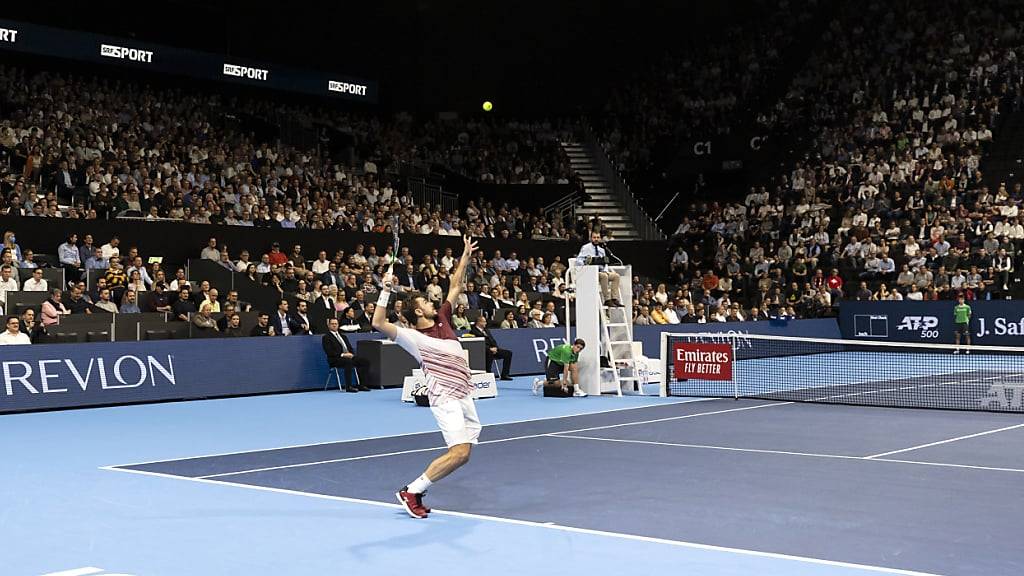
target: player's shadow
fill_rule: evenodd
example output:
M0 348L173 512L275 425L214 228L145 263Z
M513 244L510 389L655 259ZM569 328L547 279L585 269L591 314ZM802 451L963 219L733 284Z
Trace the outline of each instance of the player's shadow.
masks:
M412 519L404 510L395 510L394 515L396 521L407 522L421 527L414 533L404 533L373 541L363 542L349 546L348 550L354 558L363 561L372 561L381 554L393 554L394 550L424 547L445 546L463 554L472 555L478 553L478 548L460 544L459 540L470 535L481 522L473 519L444 515L435 515L425 519Z

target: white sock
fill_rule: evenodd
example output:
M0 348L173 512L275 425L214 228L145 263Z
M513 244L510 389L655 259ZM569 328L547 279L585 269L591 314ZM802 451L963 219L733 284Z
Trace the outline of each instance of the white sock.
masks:
M408 485L408 492L416 494L420 494L424 492L432 485L432 481L424 474L418 477L418 478Z

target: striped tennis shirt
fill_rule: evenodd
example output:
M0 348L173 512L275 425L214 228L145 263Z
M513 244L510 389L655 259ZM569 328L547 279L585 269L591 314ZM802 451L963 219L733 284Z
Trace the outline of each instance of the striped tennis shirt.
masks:
M469 397L473 390L470 370L462 347L451 327L452 308L450 303L445 301L440 308L433 326L422 330L399 327L396 343L412 355L421 366L426 376L428 395L431 406L441 405L449 400L459 400Z

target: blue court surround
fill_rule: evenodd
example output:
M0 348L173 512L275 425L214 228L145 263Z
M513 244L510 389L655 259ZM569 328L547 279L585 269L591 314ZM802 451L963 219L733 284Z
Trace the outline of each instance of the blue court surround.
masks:
M7 462L0 488L0 519L5 529L1 575L32 576L82 568L138 575L431 574L643 574L760 575L975 574L1020 574L1024 567L1018 544L1024 531L1024 501L1018 496L1024 477L1024 417L1008 414L902 410L723 400L693 402L649 397L545 399L532 396L523 377L495 399L477 403L486 428L469 466L433 487L427 501L436 510L428 520L411 520L392 504L391 491L420 472L442 443L429 411L398 402L398 390L353 394L326 392L0 416L0 447ZM128 472L110 466L153 461ZM193 476L226 475L197 481Z

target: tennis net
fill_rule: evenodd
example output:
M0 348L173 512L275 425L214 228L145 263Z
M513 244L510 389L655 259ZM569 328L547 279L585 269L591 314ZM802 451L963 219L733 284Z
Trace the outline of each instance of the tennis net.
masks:
M878 342L739 334L666 334L662 335L662 396L726 397L895 407L1024 412L1024 348Z

